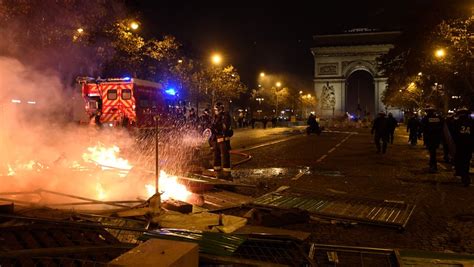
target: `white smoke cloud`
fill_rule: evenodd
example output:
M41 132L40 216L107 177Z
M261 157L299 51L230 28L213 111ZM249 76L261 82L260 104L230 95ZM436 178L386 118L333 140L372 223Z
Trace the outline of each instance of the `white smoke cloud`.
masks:
M138 141L127 132L115 129L98 129L93 125L80 125L73 123L68 115L71 105L71 94L66 92L74 90L64 86L54 72L46 70L39 70L25 65L13 58L0 57L0 180L0 192L31 191L39 188L96 199L111 200L130 200L148 198L145 184L154 184L154 139L150 138ZM186 169L194 156L193 151L204 143L202 138L188 129L179 129L172 133L160 134L161 146L159 153L161 166L167 171L174 174L182 172ZM96 146L100 143L104 148L119 147L124 153L116 155L129 160L133 168L130 173L114 170L104 171L96 163L84 161L83 154L88 152L88 148ZM42 199L49 202L56 201L68 202L64 198ZM81 105L75 106L84 109Z

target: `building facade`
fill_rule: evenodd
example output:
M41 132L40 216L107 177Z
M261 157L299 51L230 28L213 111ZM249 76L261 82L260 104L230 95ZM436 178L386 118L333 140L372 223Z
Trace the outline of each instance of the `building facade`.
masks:
M391 112L397 117L402 117L400 109L385 107L381 100L384 91L387 85L387 77L383 76L378 67L377 58L391 50L396 39L400 36L401 32L377 32L364 29L357 29L342 34L320 35L314 36L314 46L311 51L314 57L314 88L318 101L317 111L321 117L342 116L347 113L363 118L372 116L380 111Z

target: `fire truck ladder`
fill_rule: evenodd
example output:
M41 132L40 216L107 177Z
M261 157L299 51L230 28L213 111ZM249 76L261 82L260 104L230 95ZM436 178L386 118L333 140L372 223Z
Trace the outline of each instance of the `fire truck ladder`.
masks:
M315 216L320 217L346 221L353 221L363 223L397 228L398 229L404 229L416 206L399 201L380 200L334 196L329 196L305 197L285 195L278 193L271 193L262 196L256 199L252 203L253 205L274 208L279 208L286 209L295 208L307 211Z

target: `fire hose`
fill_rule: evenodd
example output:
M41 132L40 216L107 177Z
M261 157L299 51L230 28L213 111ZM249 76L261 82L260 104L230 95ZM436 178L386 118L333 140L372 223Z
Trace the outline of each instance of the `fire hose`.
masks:
M253 158L250 154L248 154L238 151L231 150L230 153L230 154L242 156L245 158L241 160L231 165L236 166L237 166L249 161Z

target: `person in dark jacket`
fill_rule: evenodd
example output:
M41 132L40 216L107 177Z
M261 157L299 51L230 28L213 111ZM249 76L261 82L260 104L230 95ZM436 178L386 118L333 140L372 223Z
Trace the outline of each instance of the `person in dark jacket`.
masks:
M435 109L431 107L425 108L426 116L421 120L424 142L424 143L429 152L430 157L429 164L429 171L433 173L437 171L437 165L436 152L441 142L442 137L443 125L444 121L442 117L437 114Z
M412 114L414 115L408 120L407 125L407 132L409 132L409 140L408 140L411 145L416 145L417 143L418 137L419 131L420 133L421 124L416 114Z
M443 152L443 158L445 163L451 163L454 153L454 147L453 143L452 136L454 121L454 115L452 112L448 112L447 116L445 118L445 122L443 126L443 136L442 140Z
M452 133L456 148L454 160L455 170L455 175L461 177L462 181L465 186L470 186L471 180L469 174L470 164L472 156L474 144L474 124L473 120L470 116L470 111L466 109L459 109L457 112L458 119L454 121L453 125L453 129Z
M384 112L379 112L378 117L374 120L373 125L371 131L372 134L374 134L374 141L377 149L377 153L380 153L382 150L382 153L386 153L387 145L389 137L389 124ZM382 149L381 151L381 146L380 141L382 141Z
M308 127L307 128L307 135L312 134L310 133L315 133L319 135L320 134L320 130L319 125L316 119L316 116L312 113L311 113L308 118L307 123Z
M388 122L389 134L389 140L391 144L393 144L394 138L394 133L397 126L398 128L398 123L396 119L394 118L392 113L388 113L388 119L387 117Z
M231 123L231 118L228 112L225 111L224 106L221 102L217 102L214 109L215 113L213 117L211 128L212 134L211 140L214 148L214 170L217 174L217 178L229 180L232 180L230 160L230 139L233 134Z

